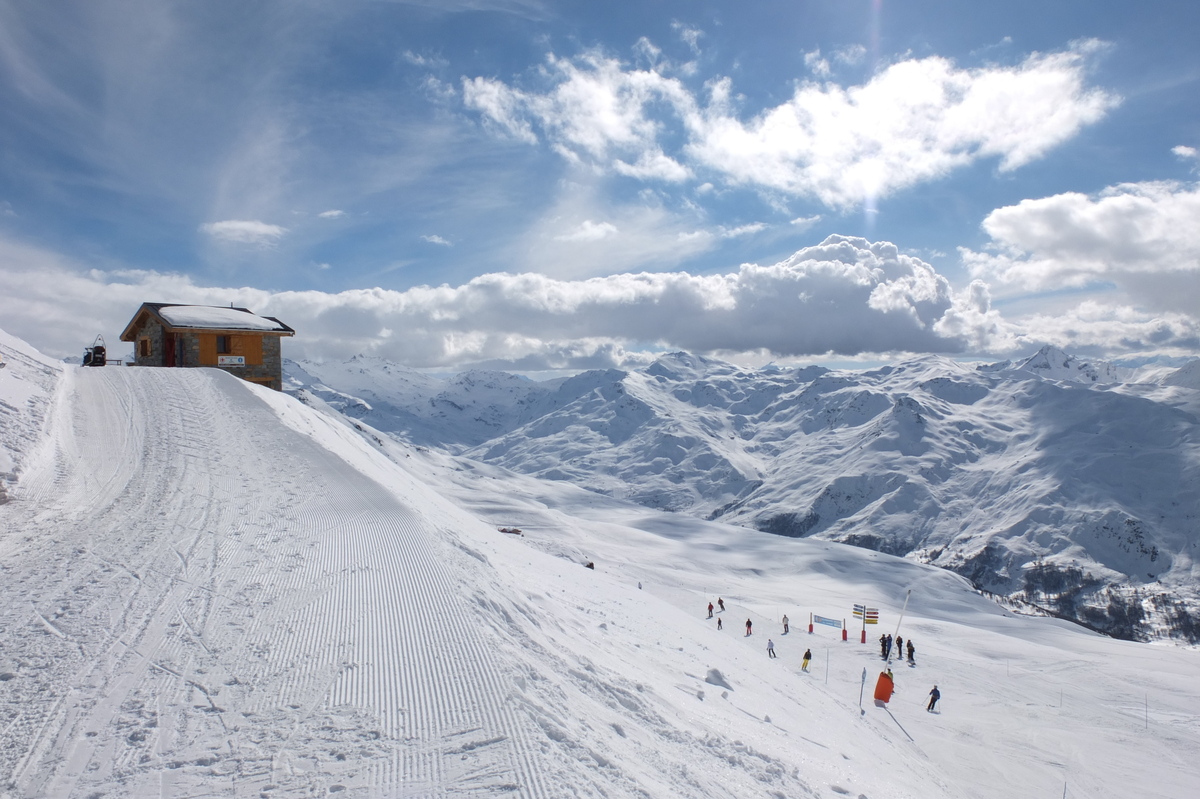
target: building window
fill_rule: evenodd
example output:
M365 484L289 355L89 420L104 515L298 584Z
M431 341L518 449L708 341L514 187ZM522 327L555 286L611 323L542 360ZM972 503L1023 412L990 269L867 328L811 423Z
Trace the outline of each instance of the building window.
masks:
M151 356L151 343L149 337L142 337L138 339L138 356L143 358Z
M216 350L218 354L231 354L232 350L232 337L225 335L218 335L216 338Z

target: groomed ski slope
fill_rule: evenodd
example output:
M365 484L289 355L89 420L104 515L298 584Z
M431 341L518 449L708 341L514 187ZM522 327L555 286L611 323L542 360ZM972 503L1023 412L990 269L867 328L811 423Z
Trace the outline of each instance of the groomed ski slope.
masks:
M577 489L414 451L216 370L65 369L40 437L0 513L0 797L110 796L939 797L1086 796L1190 796L1200 774L1199 653L1111 641L1055 620L1016 618L971 592L954 575L836 544L779 538L615 503ZM914 592L902 633L917 641L917 668L895 667L900 690L888 711L870 705L870 690L880 666L875 644L841 643L829 627L804 635L808 611L844 617L855 600L878 605L890 631L907 587ZM702 608L719 594L726 598L726 628L718 634ZM935 681L944 693L942 714L924 713L925 694ZM810 645L816 656L811 674L799 673L799 655ZM782 611L792 618L792 635L776 636ZM869 674L863 716L857 702L864 667ZM766 636L773 635L780 659L766 660ZM524 537L497 533L507 523L523 527ZM755 622L755 636L741 635L747 616Z

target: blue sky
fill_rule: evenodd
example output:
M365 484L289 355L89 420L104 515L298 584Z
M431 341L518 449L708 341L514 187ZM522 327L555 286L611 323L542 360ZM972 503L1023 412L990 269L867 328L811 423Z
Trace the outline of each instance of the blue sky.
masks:
M1086 355L1129 359L1200 354L1200 47L1200 10L1184 2L689 2L591 3L467 0L463 2L0 2L0 326L56 355L74 354L98 332L113 340L141 301L244 305L285 320L301 333L287 345L293 357L341 358L362 352L439 370L481 365L532 371L638 364L655 351L684 348L747 362L870 359L917 351L1000 359L1049 343Z

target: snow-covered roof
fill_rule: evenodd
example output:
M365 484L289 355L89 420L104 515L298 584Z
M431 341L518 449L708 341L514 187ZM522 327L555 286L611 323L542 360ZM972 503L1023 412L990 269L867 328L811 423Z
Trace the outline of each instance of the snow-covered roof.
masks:
M275 320L258 316L243 309L225 307L175 305L162 307L158 311L161 317L173 326L180 327L257 330L266 331L284 331L289 328Z

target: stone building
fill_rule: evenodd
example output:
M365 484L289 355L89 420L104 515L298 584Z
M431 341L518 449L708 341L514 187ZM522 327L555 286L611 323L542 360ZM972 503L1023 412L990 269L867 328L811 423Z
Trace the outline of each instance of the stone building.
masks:
M222 369L247 381L282 390L281 338L296 334L293 329L273 317L261 317L244 308L153 303L144 303L121 334L121 340L134 343L135 366L210 367Z

